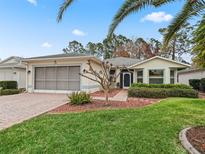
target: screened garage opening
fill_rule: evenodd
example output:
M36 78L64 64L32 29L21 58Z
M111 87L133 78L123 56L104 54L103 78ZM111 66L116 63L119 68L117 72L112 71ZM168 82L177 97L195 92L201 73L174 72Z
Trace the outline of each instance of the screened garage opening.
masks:
M65 90L63 91L69 90L76 91L80 90L80 74L79 76L80 70L80 66L52 66L50 67L35 67L35 89L38 90Z

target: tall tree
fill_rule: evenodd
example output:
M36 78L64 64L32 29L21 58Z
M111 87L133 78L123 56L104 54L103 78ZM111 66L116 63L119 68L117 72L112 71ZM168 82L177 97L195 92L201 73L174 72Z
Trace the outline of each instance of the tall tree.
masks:
M86 48L87 52L88 52L92 55L94 55L99 58L104 58L105 54L104 56L105 52L104 49L104 45L103 44L99 42L99 43L88 42L88 45L87 43Z
M171 55L172 60L181 59L182 55L187 54L191 54L192 49L193 45L193 38L192 34L194 29L194 26L190 25L189 23L185 23L184 25L183 23L183 28L182 28L177 32L175 32L174 36L172 38L169 43L167 47L162 50L165 52L163 52L166 57L170 57ZM158 30L163 36L166 35L168 29L166 28L162 28Z
M85 51L86 51L81 43L75 40L70 42L69 43L67 47L63 49L64 53L85 53Z

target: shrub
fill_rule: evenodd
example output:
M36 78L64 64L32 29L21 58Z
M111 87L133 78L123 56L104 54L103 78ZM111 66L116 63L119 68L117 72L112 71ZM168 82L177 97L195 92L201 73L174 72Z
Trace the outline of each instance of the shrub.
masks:
M192 87L194 88L192 89L199 90L200 86L200 79L191 79L189 81L189 85Z
M69 96L68 96L70 100L70 103L73 104L79 105L84 104L91 103L91 98L90 94L88 94L85 92L74 92Z
M1 90L0 91L0 95L8 95L19 94L19 90L17 89L3 89Z
M17 86L17 81L0 81L0 87L2 87L4 89L17 89L18 85Z
M200 89L201 91L205 92L205 78L202 78L200 81Z
M193 88L189 86L184 84L151 84L137 83L133 83L131 87L137 87L141 88L139 87L150 88L176 88L187 89L191 89Z
M166 88L168 89L162 88L147 88L141 87L143 88L134 87L130 87L128 91L128 96L131 97L136 97L153 98L158 98L175 97L184 97L197 98L198 96L198 92L192 89L188 89L172 88Z

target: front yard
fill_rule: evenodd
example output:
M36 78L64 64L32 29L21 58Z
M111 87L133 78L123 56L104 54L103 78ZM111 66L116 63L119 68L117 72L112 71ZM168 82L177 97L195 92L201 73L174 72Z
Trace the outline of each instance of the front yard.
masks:
M157 153L155 154L164 153L166 154L171 153L186 153L180 144L178 138L178 134L182 128L194 125L205 125L205 100L178 98L170 98L159 103L138 109L129 109L111 110L97 111L78 113L54 114L46 114L10 128L1 132L0 133L0 153L137 153L144 154Z

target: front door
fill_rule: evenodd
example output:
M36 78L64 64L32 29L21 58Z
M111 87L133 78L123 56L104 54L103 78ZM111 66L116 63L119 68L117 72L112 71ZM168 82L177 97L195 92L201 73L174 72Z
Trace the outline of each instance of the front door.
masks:
M131 83L131 74L126 72L127 73L123 73L123 88L129 88Z

